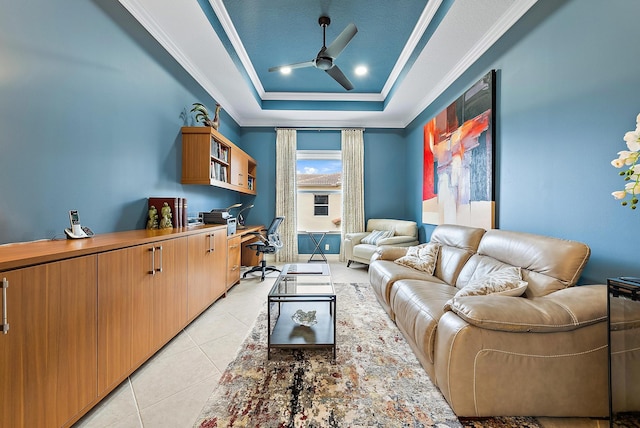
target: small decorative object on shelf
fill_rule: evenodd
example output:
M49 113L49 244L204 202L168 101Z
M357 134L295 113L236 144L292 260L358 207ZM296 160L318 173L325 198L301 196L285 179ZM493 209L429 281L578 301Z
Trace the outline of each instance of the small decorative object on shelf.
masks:
M291 319L297 324L307 327L311 327L317 323L316 315L316 311L314 310L306 312L299 309L292 315Z
M174 197L149 197L148 202L149 216L147 224L147 229L181 228L187 226L187 198ZM155 220L152 222L150 217L152 210L155 210Z
M213 119L210 118L206 106L200 103L193 103L193 107L190 112L196 113L195 118L197 122L202 122L205 126L209 126L217 130L219 126L219 118L220 104L216 104L216 106Z
M161 218L159 225L159 229L173 228L172 220L172 212L170 207L169 207L168 203L165 202L162 207L161 210Z
M214 113L214 117L211 126L216 130L218 130L219 126L219 115L221 108L220 104L218 103L217 102L216 107Z
M636 129L625 134L623 139L626 143L628 150L618 152L619 157L611 161L612 165L617 168L628 168L619 172L619 175L624 177L625 185L624 190L621 190L612 192L613 197L623 201L620 203L624 206L630 205L631 209L636 209L639 200L637 195L640 195L640 164L638 164L640 156L640 113L636 119ZM627 195L631 197L630 201L626 200Z
M152 205L152 206L149 207L148 214L147 229L158 229L158 213L156 207Z

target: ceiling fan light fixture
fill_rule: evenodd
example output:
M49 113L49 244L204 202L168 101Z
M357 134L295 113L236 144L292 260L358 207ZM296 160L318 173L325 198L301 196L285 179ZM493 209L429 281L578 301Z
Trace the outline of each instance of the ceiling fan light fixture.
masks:
M366 66L362 65L358 66L357 66L354 71L357 76L363 76L367 74L368 73L368 69Z
M290 67L284 66L286 67L281 67L280 71L282 74L287 75L291 74L292 69Z
M323 70L327 70L333 67L333 62L332 58L324 57L317 57L315 61L315 64L317 68Z
M294 68L314 67L325 72L346 90L353 90L353 85L334 62L335 60L347 46L358 31L356 26L352 23L347 25L344 29L329 46L326 46L326 29L331 21L329 17L325 16L321 16L318 21L323 31L323 45L315 59L308 61L290 64L285 66L278 66L269 68L268 72L281 71L283 74L288 67L289 71Z

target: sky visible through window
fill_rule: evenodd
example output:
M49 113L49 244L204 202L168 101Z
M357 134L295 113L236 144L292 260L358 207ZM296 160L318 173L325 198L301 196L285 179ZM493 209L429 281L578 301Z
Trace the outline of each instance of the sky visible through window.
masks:
M337 173L342 171L342 167L341 160L321 159L308 159L304 160L300 159L302 160L297 160L297 174L328 174Z

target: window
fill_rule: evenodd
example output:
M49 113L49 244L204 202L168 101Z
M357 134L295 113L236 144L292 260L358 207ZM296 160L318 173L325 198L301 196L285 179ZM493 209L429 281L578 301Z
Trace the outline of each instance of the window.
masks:
M340 231L342 204L342 191L341 187L342 171L341 150L297 150L297 204L296 208L298 231Z
M329 212L329 195L314 195L314 216L328 216Z

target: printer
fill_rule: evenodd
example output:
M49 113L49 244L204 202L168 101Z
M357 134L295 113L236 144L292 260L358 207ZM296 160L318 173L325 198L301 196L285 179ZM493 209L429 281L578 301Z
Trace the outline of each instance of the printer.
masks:
M227 236L232 235L236 233L236 229L237 219L231 216L228 209L215 209L209 212L200 212L200 216L203 223L208 224L227 224Z

